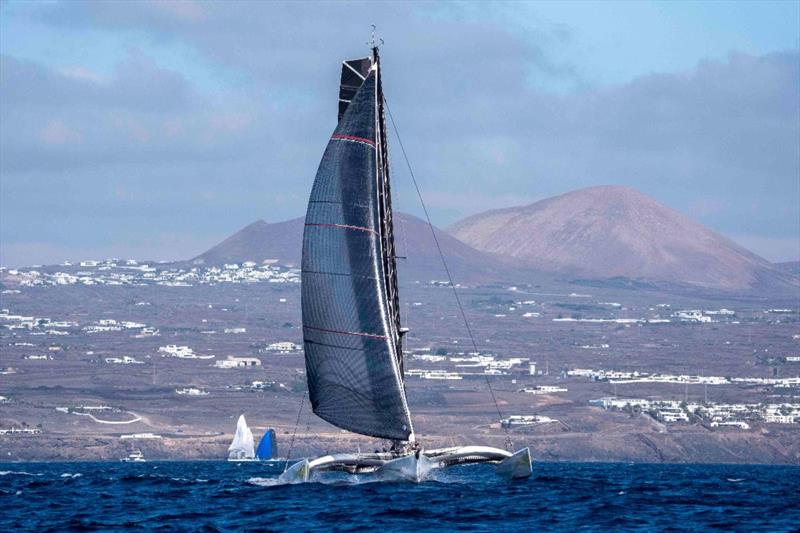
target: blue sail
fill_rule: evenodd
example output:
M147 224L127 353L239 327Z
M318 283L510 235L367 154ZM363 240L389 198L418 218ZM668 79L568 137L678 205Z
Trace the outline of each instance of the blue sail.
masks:
M277 455L277 448L276 435L274 429L268 429L260 440L256 453L256 458L259 460L269 460L273 458Z

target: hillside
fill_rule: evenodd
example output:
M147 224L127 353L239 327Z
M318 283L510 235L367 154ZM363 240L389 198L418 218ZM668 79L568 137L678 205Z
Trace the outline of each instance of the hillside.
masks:
M478 250L517 260L527 266L569 277L598 279L625 278L725 290L776 289L797 286L796 279L767 261L680 213L631 188L618 186L606 186L582 189L525 206L488 211L468 217L449 228L450 233Z
M195 264L216 265L226 263L259 262L269 259L276 259L284 263L300 265L304 219L296 218L284 222L268 223L262 220L252 223L215 246L191 260ZM398 260L398 269L401 277L428 280L445 280L446 276L428 224L415 216L397 212L395 216L395 238L398 255L405 258ZM476 250L436 227L436 234L454 278L454 282L477 281L497 281L519 277L520 273L492 255Z
M287 221L275 223L269 223L259 220L248 225L205 252L192 259L193 263L216 265L227 263L240 263L246 261L261 262L268 259L276 259L282 262L300 265L304 218L295 218Z

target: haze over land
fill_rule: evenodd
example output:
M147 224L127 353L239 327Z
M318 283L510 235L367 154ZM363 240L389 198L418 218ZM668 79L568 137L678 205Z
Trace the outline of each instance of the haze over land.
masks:
M440 245L456 281L492 281L540 278L546 274L564 279L611 280L678 286L735 292L762 291L800 291L797 275L767 261L685 216L628 187L607 186L579 190L527 206L488 211L463 219L449 228L449 233L436 229ZM299 264L304 220L298 218L279 223L255 222L194 259L194 264L216 264L277 259ZM401 275L445 279L445 273L427 223L412 215L398 214L396 240L399 250Z

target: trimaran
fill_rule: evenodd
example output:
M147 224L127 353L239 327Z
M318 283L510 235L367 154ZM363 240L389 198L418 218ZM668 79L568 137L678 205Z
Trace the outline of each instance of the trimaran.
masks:
M513 479L531 476L531 458L527 446L514 453L481 445L425 450L415 436L406 396L403 367L403 338L408 329L401 327L390 187L387 137L378 46L373 43L371 57L343 61L339 101L338 123L321 160L311 192L305 220L302 255L302 319L308 391L314 413L339 428L364 435L393 441L389 452L335 454L299 460L281 474L281 480L292 483L308 481L314 471L336 470L353 474L372 473L394 479L420 480L430 469L470 463L495 463L497 473Z

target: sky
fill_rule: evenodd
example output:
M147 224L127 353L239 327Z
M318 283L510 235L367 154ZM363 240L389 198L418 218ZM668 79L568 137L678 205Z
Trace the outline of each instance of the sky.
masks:
M482 210L525 204L584 187L614 184L634 187L772 261L800 260L800 2L378 2L174 2L0 1L0 265L15 266L112 257L162 260L189 259L256 219L275 222L302 215L319 160L336 122L339 68L343 59L365 56L372 23L381 37L385 93L435 225L444 226ZM421 213L394 137L390 137L395 209Z

